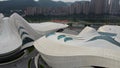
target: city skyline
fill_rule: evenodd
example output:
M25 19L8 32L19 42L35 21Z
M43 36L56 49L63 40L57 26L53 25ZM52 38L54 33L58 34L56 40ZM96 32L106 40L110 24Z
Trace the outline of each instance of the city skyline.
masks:
M120 14L119 12L120 10L119 5L120 7L119 2L119 0L111 0L110 4L109 1L110 0L93 0L89 1L85 1L75 2L70 5L66 6L58 7L51 8L51 7L44 8L36 7L29 7L24 10L26 16L27 15L35 15L39 14L50 15L74 15L72 14L85 15L93 14L97 15L108 14L112 14L116 15Z

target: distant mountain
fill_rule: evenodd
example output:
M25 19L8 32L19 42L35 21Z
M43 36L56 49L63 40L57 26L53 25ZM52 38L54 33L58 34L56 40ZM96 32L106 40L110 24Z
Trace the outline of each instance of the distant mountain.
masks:
M0 9L8 9L6 10L13 9L21 9L31 6L35 6L35 2L32 0L11 0L7 1L1 1L0 4Z
M61 1L56 2L51 0L38 0L40 1L36 2L38 7L55 7L66 6L66 3L65 3Z
M67 4L63 2L59 1L57 2L50 0L40 0L37 2L33 0L9 0L7 1L0 1L0 13L3 13L7 15L5 16L9 16L12 12L19 12L21 14L25 13L23 12L25 11L20 11L26 9L28 7L56 7L67 6Z
M66 2L67 5L69 5L73 4L73 2Z
M51 0L40 0L37 2L36 2L33 0L10 0L6 1L0 1L0 8L1 10L5 10L6 8L6 10L13 9L23 9L27 7L55 7L62 6L66 6L66 3L60 1L56 2L55 2Z

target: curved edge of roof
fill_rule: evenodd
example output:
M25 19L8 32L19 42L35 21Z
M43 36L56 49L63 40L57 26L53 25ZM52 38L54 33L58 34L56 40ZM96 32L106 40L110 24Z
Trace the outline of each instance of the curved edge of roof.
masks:
M117 34L117 35L114 39L118 42L120 43L120 34Z
M1 12L0 14L0 18L3 18L4 16Z
M44 37L42 37L42 38L34 42L34 47L42 54L50 56L60 56L58 57L62 56L60 57L69 56L82 56L86 55L93 56L99 56L112 59L118 60L120 55L120 53L117 51L109 49L103 48L92 47L80 46L70 46L66 44L59 43L59 44L51 40L49 40Z
M89 37L93 35L99 35L99 34L96 29L95 29L91 27L88 26L86 27L76 36L80 37L84 37L89 36Z
M100 27L99 27L97 31L104 31L104 29L105 29L108 28L106 29L111 28L118 28L119 27L120 29L120 26L116 25L104 25Z

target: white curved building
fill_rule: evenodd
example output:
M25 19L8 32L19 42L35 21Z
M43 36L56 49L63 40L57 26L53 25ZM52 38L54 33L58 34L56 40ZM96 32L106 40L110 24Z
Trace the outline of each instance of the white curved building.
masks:
M16 13L13 14L9 17L4 17L1 13L0 16L0 63L5 62L10 59L16 57L14 56L20 54L21 51L28 47L33 46L33 41L36 40L46 34L52 32L56 31L60 29L66 28L68 26L66 25L53 23L52 25L50 22L51 25L48 24L50 23L42 24L44 23L40 24L32 25L30 26L26 20ZM37 32L38 31L40 32Z
M103 25L105 26L101 26L98 30L98 32L102 32L113 33L120 34L120 26L116 25Z
M41 23L29 23L30 26L40 34L44 35L47 34L48 34L52 32L59 31L60 29L64 29L64 28L68 27L68 25L59 23L49 22L45 22Z
M90 27L86 27L79 35L73 35L61 33L51 33L45 36L44 36L36 41L34 43L35 48L39 51L42 57L46 62L47 64L53 68L119 68L120 66L120 43L111 36L112 35L101 33L97 32L96 30Z

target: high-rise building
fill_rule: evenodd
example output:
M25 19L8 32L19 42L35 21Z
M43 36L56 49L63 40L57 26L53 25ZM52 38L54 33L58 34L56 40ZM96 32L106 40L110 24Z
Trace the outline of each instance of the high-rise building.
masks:
M108 4L109 0L91 0L91 13L99 14L103 14L107 12L108 8Z
M81 2L82 4L82 12L83 14L88 15L90 10L90 1L83 1Z
M89 13L90 5L90 1L78 1L80 2L76 2L71 5L72 11L71 9L72 13L77 14L83 14L87 15Z
M36 7L28 7L27 9L26 7L25 14L26 15L35 15L36 13Z
M105 0L104 5L105 5L104 8L104 13L107 14L109 13L109 0Z
M42 8L36 8L36 14L42 14L43 10L42 12Z
M70 12L71 10L71 14L80 14L82 11L82 7L81 9L82 6L81 2L76 2L72 4L71 7Z
M117 14L119 13L119 0L110 0L110 14L114 14L112 15Z

